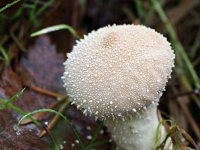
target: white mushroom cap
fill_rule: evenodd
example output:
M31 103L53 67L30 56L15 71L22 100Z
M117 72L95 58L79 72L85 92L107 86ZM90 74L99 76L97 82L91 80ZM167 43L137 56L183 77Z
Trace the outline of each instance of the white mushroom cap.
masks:
M170 44L164 36L149 28L141 25L113 25L104 27L90 33L77 43L73 48L72 52L67 55L68 57L67 61L64 63L65 67L65 72L63 78L65 87L68 95L72 97L72 103L76 104L78 109L83 109L83 112L87 115L91 115L103 119L113 116L114 117L128 116L126 115L137 111L138 109L145 108L154 102L156 105L166 85L166 83L171 74L175 56L171 48Z

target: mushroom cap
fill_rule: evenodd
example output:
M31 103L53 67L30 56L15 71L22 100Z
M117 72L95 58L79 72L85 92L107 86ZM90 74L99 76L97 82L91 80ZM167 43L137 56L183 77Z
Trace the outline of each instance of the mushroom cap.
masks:
M64 64L65 66L65 71L62 78L68 95L72 98L72 103L77 105L77 108L82 109L86 115L92 115L103 120L110 117L125 117L140 109L144 109L151 104L157 104L163 90L165 89L166 83L171 73L174 66L174 60L175 56L171 48L170 44L165 37L157 32L153 29L140 25L113 25L104 27L90 33L81 40L77 42L73 48L72 52L67 54L68 58Z

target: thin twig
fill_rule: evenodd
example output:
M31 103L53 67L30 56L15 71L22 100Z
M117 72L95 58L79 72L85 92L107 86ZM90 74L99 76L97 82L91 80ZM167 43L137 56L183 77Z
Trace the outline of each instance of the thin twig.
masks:
M10 34L12 38L21 51L26 52L27 52L27 51L23 45L21 44L17 37L16 37L12 31L10 31Z
M60 115L55 115L48 125L48 130L51 130L54 126L59 120L61 118ZM65 100L64 104L62 105L58 112L62 113L65 112L63 111L67 109L66 108L69 104L69 100ZM40 137L44 136L46 132L44 129L40 134Z
M44 130L46 131L44 132L47 132L50 137L50 138L54 144L56 149L56 150L60 150L60 149L59 145L54 137L51 133L47 126L44 124L42 125Z
M25 86L29 88L29 89L42 94L55 98L63 99L65 96L62 95L51 91L49 91L45 89L35 86L30 86L26 84Z
M184 101L184 98L180 99L181 98L178 98L178 102L182 110L185 117L188 121L189 125L190 124L196 135L199 139L200 141L200 131L198 126L190 112Z

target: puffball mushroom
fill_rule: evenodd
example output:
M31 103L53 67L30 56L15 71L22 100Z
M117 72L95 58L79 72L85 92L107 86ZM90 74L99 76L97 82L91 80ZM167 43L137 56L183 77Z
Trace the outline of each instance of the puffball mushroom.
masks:
M104 27L90 33L82 39L74 46L72 52L67 54L68 60L64 63L65 67L65 71L63 76L64 86L66 89L67 93L72 99L72 104L76 104L77 108L82 110L85 115L94 116L94 117L105 121L105 124L108 128L119 149L132 150L152 150L154 145L156 129L159 123L157 116L157 108L158 102L164 90L171 73L174 66L174 60L175 56L171 48L170 44L164 36L152 29L141 25L114 25ZM162 127L159 132L164 132Z

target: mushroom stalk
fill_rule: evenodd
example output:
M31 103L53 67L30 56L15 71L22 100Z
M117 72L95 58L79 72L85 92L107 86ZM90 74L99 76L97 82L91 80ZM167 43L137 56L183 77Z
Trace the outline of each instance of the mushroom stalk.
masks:
M132 116L131 117L130 119L124 120L114 119L116 120L109 119L105 120L105 123L113 138L117 145L119 150L123 149L124 150L152 150L154 146L155 142L156 131L159 124L159 122L157 116L157 108L156 104L152 104L144 110L140 110ZM159 134L160 134L159 138L159 142L163 141L165 136L164 129L162 126L159 129Z

